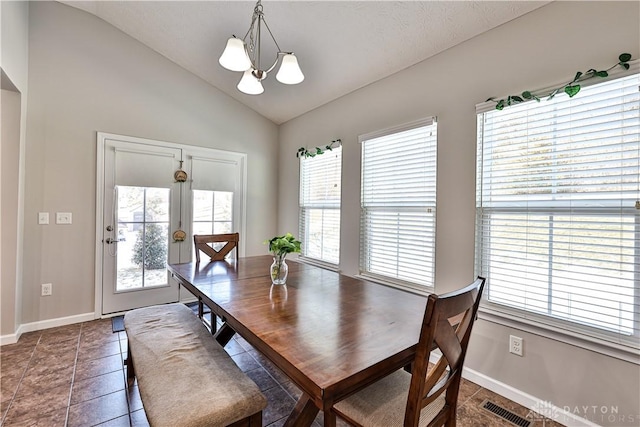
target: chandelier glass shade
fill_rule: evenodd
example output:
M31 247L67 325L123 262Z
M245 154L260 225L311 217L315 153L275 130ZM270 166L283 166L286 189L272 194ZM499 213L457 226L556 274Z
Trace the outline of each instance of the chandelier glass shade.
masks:
M238 39L235 35L228 39L226 46L219 60L220 65L229 70L244 73L237 87L241 92L252 95L257 95L264 92L262 82L267 76L280 62L280 67L276 75L278 81L285 84L298 84L304 80L304 76L299 66L297 58L293 52L284 52L280 48L265 20L261 0L258 0L254 8L250 27L243 39ZM276 59L267 67L262 68L261 57L262 30L264 26L277 49Z

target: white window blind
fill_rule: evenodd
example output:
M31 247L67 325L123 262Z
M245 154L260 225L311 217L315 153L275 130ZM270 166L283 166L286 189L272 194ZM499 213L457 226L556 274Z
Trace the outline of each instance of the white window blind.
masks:
M299 225L302 244L302 256L332 264L338 264L340 252L340 223L342 147L337 147L320 155L301 159L300 172L300 208Z
M362 145L361 202L361 274L377 276L383 279L410 287L422 289L433 287L435 258L436 157L437 141L437 125L434 117L413 124L359 137Z
M493 110L478 114L477 216L476 257L477 273L487 277L487 307L509 315L531 320L556 330L561 329L597 342L613 342L624 347L639 348L640 302L640 174L640 78L638 74L585 87L572 99L562 93L550 101L530 102L506 108L502 111Z

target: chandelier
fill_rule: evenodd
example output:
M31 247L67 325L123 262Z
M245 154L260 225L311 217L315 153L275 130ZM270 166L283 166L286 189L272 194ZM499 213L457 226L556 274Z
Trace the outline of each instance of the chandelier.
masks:
M298 84L304 80L304 76L300 68L296 57L293 52L283 52L280 48L265 20L261 0L258 0L254 8L250 27L242 40L234 35L228 39L226 46L218 62L226 69L244 73L236 88L240 91L250 95L257 95L264 92L262 82L277 65L281 57L281 65L276 75L278 81L285 84ZM261 49L263 24L278 50L274 62L266 69L261 62Z

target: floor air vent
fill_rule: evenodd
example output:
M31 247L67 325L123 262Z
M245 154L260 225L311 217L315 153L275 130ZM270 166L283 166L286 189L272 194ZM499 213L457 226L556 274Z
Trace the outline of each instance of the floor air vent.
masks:
M500 406L488 400L486 400L482 403L481 407L486 410L493 414L498 416L512 424L519 427L528 427L532 424L530 421Z

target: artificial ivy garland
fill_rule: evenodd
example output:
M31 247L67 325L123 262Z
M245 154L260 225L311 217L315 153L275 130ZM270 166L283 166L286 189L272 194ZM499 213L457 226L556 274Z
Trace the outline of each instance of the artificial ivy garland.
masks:
M603 78L608 77L608 72L617 66L621 66L628 70L630 66L628 62L632 59L632 55L628 53L623 53L618 56L619 62L612 66L606 70L598 71L595 69L590 69L584 73L582 72L577 72L573 80L553 90L548 94L543 94L537 95L529 91L524 91L520 96L516 95L509 96L505 99L496 100L492 98L487 99L487 102L491 101L496 102L496 109L501 111L504 107L530 100L535 100L540 103L540 97L547 96L547 100L551 100L562 90L570 97L574 96L580 91L581 87L579 83L586 80L597 77Z
M324 147L316 147L310 151L305 148L306 147L301 147L297 150L296 157L300 158L301 157L307 158L312 157L323 154L326 150L330 151L337 145L341 145L341 139L335 139L329 144Z
M492 101L496 103L495 109L499 110L503 110L505 106L509 106L531 100L541 101L540 97L547 97L547 101L553 99L560 91L564 91L569 97L573 97L580 91L581 87L579 83L596 77L605 78L609 76L608 72L616 67L620 66L628 70L630 66L628 62L632 60L632 55L628 53L621 53L618 58L619 62L607 69L599 71L592 68L585 72L577 72L573 80L554 89L549 94L535 94L530 91L525 91L520 95L511 95L504 99L495 100L493 97L487 99L487 102ZM304 147L301 147L297 150L296 157L302 157L307 158L323 154L326 150L331 151L337 145L341 145L341 139L336 139L324 147L316 147L311 151Z

